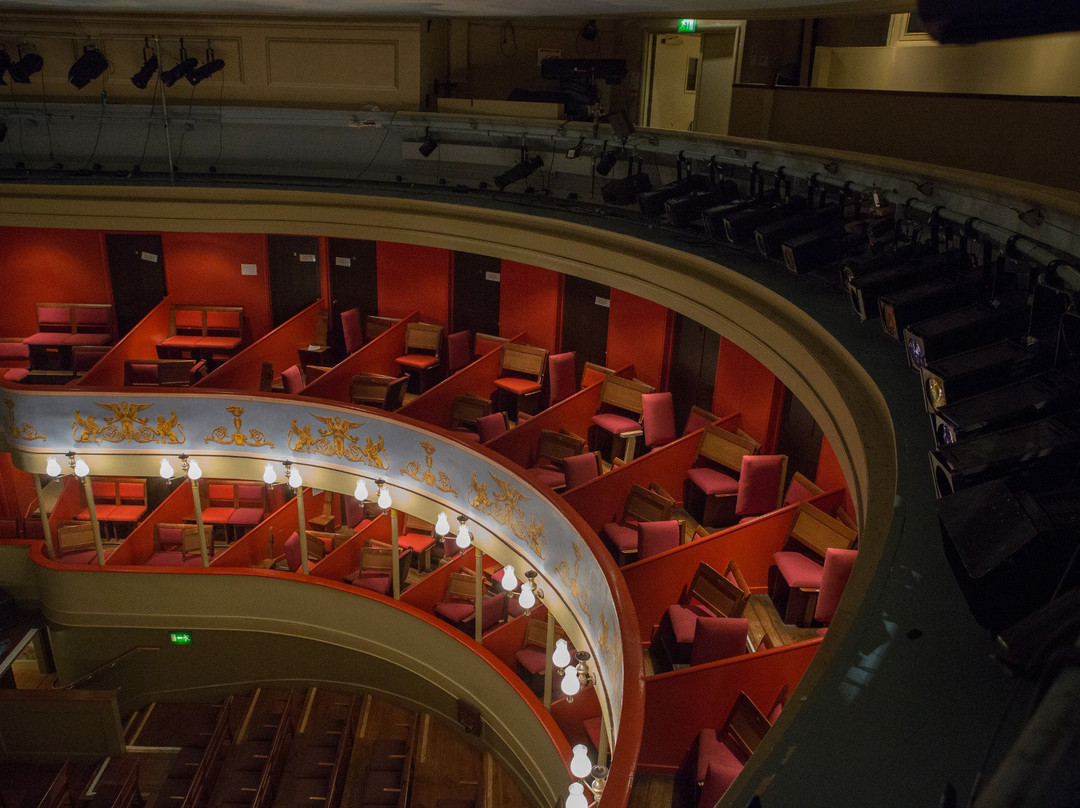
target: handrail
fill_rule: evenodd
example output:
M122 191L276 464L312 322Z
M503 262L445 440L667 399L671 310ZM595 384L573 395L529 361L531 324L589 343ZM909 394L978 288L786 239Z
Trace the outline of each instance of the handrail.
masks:
M162 649L157 646L136 646L120 654L108 661L100 665L88 673L66 685L54 684L54 688L71 689L92 678L103 671L114 667L121 661L130 656L145 652L156 652Z

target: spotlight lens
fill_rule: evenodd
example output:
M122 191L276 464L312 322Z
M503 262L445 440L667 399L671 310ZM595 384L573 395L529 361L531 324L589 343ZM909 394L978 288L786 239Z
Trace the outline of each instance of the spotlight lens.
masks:
M952 427L945 423L941 423L938 425L937 432L938 440L940 445L951 445L956 443L956 436Z
M913 364L919 368L924 367L926 363L925 352L921 343L917 338L911 337L908 341L908 350Z

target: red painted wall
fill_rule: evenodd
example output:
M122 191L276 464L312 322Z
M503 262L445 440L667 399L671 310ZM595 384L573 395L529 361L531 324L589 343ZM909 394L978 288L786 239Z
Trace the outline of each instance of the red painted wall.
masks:
M544 348L553 353L557 352L561 332L562 278L561 273L516 262L503 260L501 271L500 308L500 336L511 337L523 331L527 334L524 341L531 345Z
M111 291L101 231L10 227L0 227L0 297L4 302L4 315L0 329L0 336L25 337L37 331L35 304L39 302L111 303Z
M635 377L659 389L666 385L674 314L663 306L629 293L611 288L607 346L607 366L617 368L633 363L635 370Z
M853 518L857 516L850 492L836 456L827 439L823 437L819 458L815 482L825 490L843 489L843 496L841 504L847 514Z
M445 249L379 241L377 245L377 272L379 311L380 316L403 317L419 309L421 320L446 326L449 321L451 278L451 252Z
M242 306L244 310L246 344L265 335L272 328L266 236L258 234L165 233L162 237L167 286L173 304ZM241 263L256 264L259 274L252 276L241 275Z
M713 402L713 412L722 413L741 412L741 428L762 444L762 452L767 453L775 447L785 388L768 369L751 355L729 340L723 339L720 346Z

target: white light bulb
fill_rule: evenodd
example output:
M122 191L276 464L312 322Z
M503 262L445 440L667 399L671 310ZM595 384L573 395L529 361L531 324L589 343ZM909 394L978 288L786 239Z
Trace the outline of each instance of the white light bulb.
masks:
M532 608L536 603L536 598L533 589L533 585L529 581L522 584L518 600L521 607L526 611Z
M506 592L511 592L517 588L519 582L515 574L514 567L510 564L506 564L503 569L502 586Z
M293 466L288 477L288 483L292 488L297 489L303 485L303 481L299 469L295 466Z
M587 747L582 744L577 744L572 748L573 756L570 762L570 770L572 775L576 778L583 779L591 773L593 766L587 754Z
M276 482L277 476L272 463L268 462L265 467L262 478L265 484L272 485Z
M552 658L552 662L557 668L564 669L570 663L571 659L566 639L561 638L556 641L556 646Z
M576 665L572 665L565 668L561 686L562 691L566 696L571 697L577 694L580 690L580 682L578 678L578 669Z
M81 479L86 477L90 472L88 465L82 458L77 458L74 468L74 472L77 477Z
M61 473L61 468L55 457L49 457L46 466L46 473L52 477L58 477Z
M159 468L159 475L165 480L171 480L174 475L174 468L169 461L168 458L162 458Z
M436 534L442 538L445 538L448 534L450 530L449 522L445 512L440 512L437 517L434 529Z
M354 491L354 498L359 502L365 502L369 497L369 492L366 484L363 479L358 479Z
M457 546L462 550L466 549L471 545L472 541L471 534L466 524L462 523L459 528L455 541Z
M581 783L576 782L569 784L568 791L568 796L565 801L565 808L588 808L588 801L584 794L584 788Z
M196 460L193 459L189 461L189 467L187 473L188 478L193 481L198 481L202 476L202 472L201 468Z
M391 496L388 489L388 486L383 485L380 490L377 502L379 508L385 511L391 509L392 503Z

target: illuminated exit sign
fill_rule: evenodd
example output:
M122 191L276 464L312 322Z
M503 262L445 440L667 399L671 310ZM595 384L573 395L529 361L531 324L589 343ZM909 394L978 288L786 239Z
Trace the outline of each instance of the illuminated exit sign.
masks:
M696 19L680 19L678 27L678 32L683 33L694 33L696 30Z
M170 632L169 636L171 644L182 645L191 645L193 641L191 633L187 632Z

